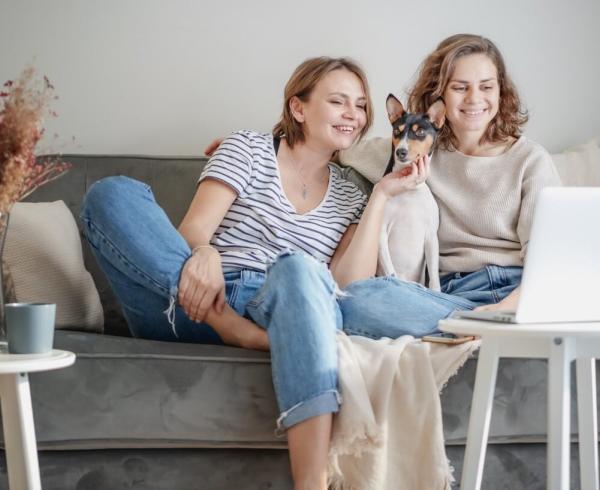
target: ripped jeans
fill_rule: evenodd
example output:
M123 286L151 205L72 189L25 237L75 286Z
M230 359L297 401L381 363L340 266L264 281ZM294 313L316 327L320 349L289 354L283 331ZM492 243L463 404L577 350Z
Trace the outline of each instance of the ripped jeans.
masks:
M281 414L277 426L283 430L314 416L338 411L341 399L338 392L336 334L338 330L375 339L408 335L418 337L437 331L437 322L457 309L471 309L478 305L496 302L508 295L520 282L521 267L489 266L477 272L450 274L442 279L442 292L434 292L418 284L402 281L393 277L378 277L354 282L340 292L326 266L301 252L284 252L265 272L243 270L224 273L227 302L237 313L250 319L267 330L271 348L271 360L274 386ZM120 176L102 179L93 185L84 199L81 214L84 233L120 304L133 336L159 340L222 344L220 337L210 326L191 321L176 301L180 272L192 251L155 200L150 187L139 181Z

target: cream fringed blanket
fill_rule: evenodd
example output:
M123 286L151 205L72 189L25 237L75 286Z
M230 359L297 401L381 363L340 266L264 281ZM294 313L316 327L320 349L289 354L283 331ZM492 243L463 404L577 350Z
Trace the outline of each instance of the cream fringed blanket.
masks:
M413 337L405 336L395 340L383 339L376 341L356 336L349 337L341 332L338 336L339 370L339 384L343 401L340 411L334 418L329 461L330 484L333 489L371 490L447 490L453 480L451 467L445 453L439 392L479 345L479 340L451 346L416 341Z

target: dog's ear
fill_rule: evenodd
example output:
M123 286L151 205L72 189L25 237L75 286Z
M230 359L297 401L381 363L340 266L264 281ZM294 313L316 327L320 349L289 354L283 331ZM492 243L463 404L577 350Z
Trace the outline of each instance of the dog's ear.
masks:
M438 130L441 129L444 124L445 120L445 116L446 110L444 101L440 98L430 106L427 112L429 118Z
M401 103L393 94L389 94L386 100L386 106L388 114L389 119L392 124L397 120L403 115L405 111Z

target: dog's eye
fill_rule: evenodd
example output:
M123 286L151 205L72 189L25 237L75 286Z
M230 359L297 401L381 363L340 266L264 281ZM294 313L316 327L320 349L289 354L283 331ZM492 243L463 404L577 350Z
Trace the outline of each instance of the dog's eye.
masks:
M422 137L425 136L426 132L423 128L419 128L415 131L415 135L418 137Z
M400 137L401 133L402 132L398 129L394 129L393 132L394 137Z

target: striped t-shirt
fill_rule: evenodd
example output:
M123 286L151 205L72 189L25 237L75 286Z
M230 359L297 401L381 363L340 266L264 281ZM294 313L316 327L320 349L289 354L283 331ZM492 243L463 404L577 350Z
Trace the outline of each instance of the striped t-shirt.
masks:
M344 179L338 167L329 164L329 184L324 198L316 208L305 214L298 214L283 192L274 146L273 135L248 131L238 131L225 139L209 161L200 176L200 181L208 177L224 182L235 190L238 195L211 239L211 243L220 253L224 271L243 269L265 271L267 267L281 252L289 250L303 251L328 265L342 237L349 225L358 222L368 199L356 185Z

